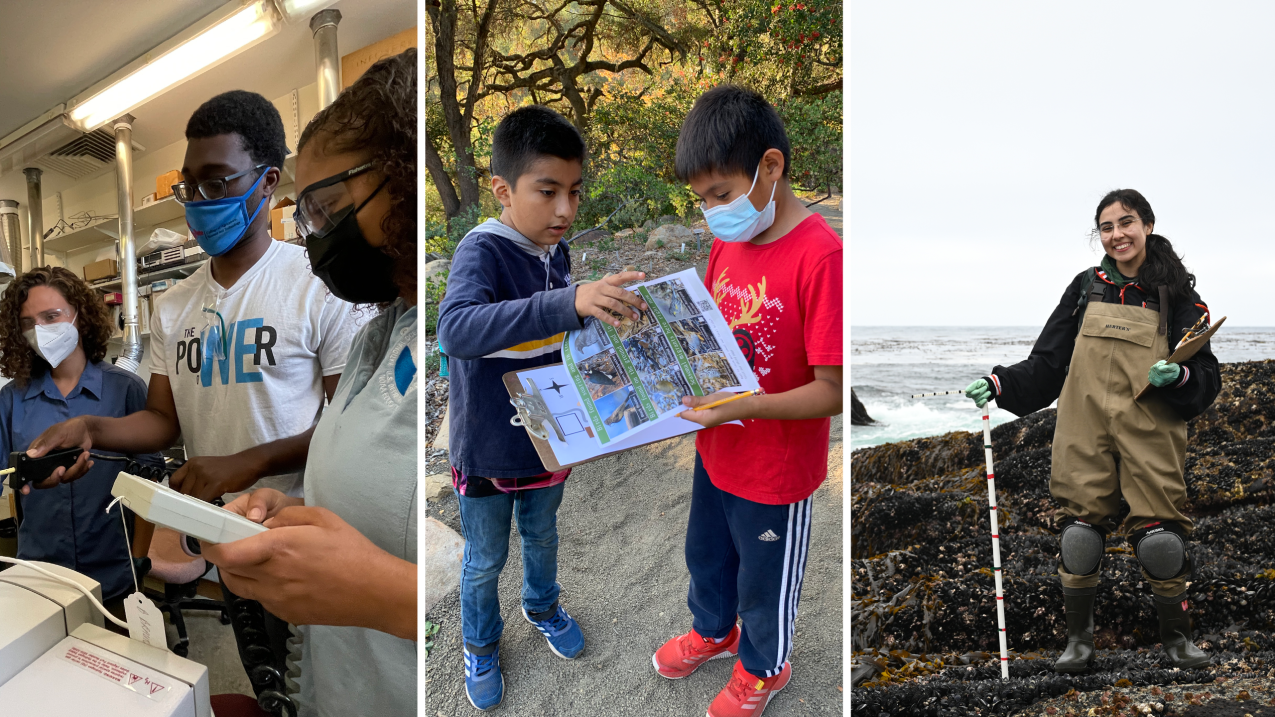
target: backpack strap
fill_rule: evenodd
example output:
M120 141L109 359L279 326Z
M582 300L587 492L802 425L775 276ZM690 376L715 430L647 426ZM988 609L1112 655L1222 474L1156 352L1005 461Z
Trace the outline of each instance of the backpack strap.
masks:
M1168 291L1166 286L1160 286L1158 289L1159 303L1156 309L1160 315L1160 320L1158 330L1158 334L1162 336L1167 335L1169 307L1168 296ZM1152 303L1148 302L1148 309Z

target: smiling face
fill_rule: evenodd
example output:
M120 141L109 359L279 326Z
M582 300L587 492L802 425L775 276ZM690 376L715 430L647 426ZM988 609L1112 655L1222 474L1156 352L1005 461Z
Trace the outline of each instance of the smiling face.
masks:
M1134 209L1126 207L1117 201L1103 209L1099 216L1098 230L1104 251L1115 261L1121 274L1130 278L1135 277L1146 257L1146 238L1152 231L1153 225L1144 223Z
M493 192L504 208L501 222L515 229L539 246L548 247L558 244L575 219L582 191L582 163L577 160L566 160L551 156L545 156L533 162L523 174L516 179L515 188L503 176L492 177Z

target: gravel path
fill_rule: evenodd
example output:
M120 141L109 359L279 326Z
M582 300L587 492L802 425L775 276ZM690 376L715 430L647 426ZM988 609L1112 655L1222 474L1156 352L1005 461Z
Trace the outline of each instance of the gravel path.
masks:
M671 681L656 675L649 657L665 640L690 628L690 614L685 604L689 578L682 555L694 458L693 438L683 437L581 466L571 475L559 516L559 578L562 604L582 625L588 646L578 659L568 662L551 654L543 638L522 618L518 598L522 576L517 531L512 534L509 561L499 584L506 629L501 643L506 700L495 712L507 715L640 715L644 717L700 715L729 678L735 660L714 660L686 679ZM834 419L828 479L815 494L812 538L792 660L794 670L791 684L768 706L766 717L842 714L842 434L840 417ZM477 714L464 695L458 590L433 607L426 619L442 625L426 662L425 713L431 717ZM447 493L427 505L428 513L459 532L456 498Z

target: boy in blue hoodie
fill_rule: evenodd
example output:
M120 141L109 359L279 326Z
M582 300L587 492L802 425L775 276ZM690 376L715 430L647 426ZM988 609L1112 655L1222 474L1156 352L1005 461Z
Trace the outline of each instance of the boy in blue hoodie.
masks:
M553 109L531 105L507 114L494 132L491 163L493 193L504 208L499 220L489 219L466 234L453 256L446 295L439 308L438 337L449 353L450 458L454 488L458 496L465 544L461 588L466 691L471 704L482 711L497 706L504 697L498 644L503 630L497 591L499 576L507 560L511 520L516 510L523 565L522 610L525 618L544 635L553 654L571 660L584 650L584 636L579 626L558 603L556 515L569 471L546 473L525 430L509 423L515 413L502 380L503 374L561 362L561 346L565 332L582 328L582 318L591 316L618 326L620 314L639 320L638 309L648 309L640 297L620 285L645 278L640 272L626 272L586 284L571 284L569 249L563 237L575 218L581 194L585 144L577 129Z

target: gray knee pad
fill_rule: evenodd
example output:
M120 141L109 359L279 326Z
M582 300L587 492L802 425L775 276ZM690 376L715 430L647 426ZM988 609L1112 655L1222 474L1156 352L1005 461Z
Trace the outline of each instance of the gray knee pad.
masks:
M1163 521L1152 524L1133 532L1130 538L1136 556L1146 573L1156 580L1167 580L1179 577L1191 572L1191 562L1187 548L1185 531L1177 522Z
M1060 560L1065 571L1077 576L1089 576L1098 572L1105 549L1105 532L1094 526L1074 518L1066 518L1060 534Z

